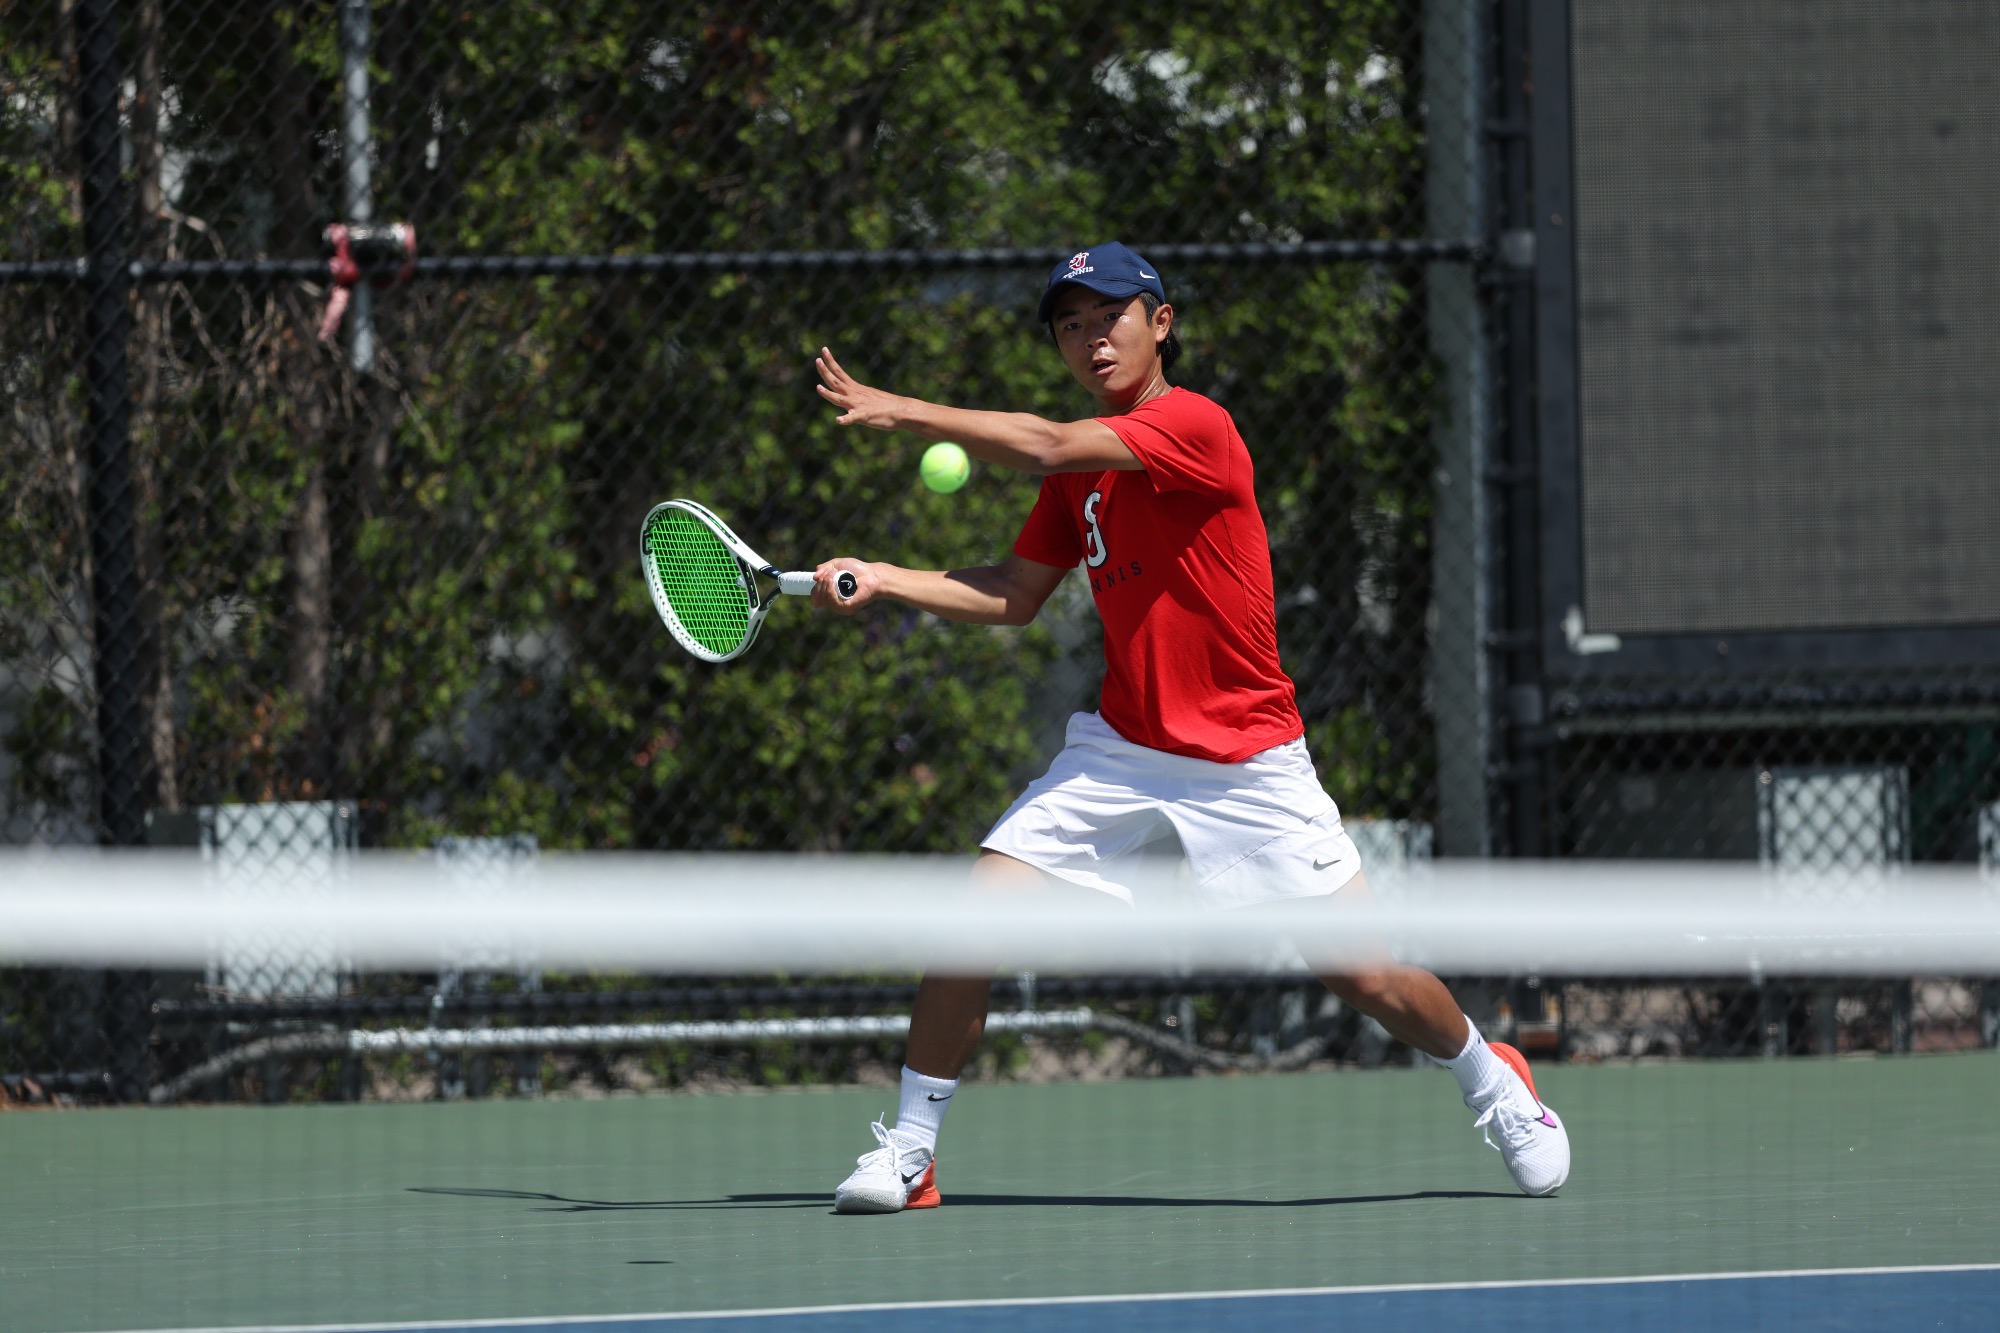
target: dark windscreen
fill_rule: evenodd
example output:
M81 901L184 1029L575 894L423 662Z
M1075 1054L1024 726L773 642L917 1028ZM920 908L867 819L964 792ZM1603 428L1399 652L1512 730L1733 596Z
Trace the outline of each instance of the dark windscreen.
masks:
M1572 20L1585 613L1592 630L1632 634L2000 623L2000 6L1981 0L1819 0L1746 4L1738 0L1574 0Z

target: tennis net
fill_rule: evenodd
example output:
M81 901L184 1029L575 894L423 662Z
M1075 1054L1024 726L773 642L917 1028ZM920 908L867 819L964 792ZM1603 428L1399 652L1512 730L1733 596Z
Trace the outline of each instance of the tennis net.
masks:
M20 1186L0 1228L0 1281L30 1327L64 1329L327 1326L629 1318L733 1328L907 1326L1383 1327L1469 1316L1505 1327L1616 1319L1813 1326L1880 1308L1981 1328L2000 1307L2000 1207L1986 1187L2000 1156L1987 1125L2000 1080L2000 886L1975 870L1770 871L1747 867L1432 862L1384 869L1366 902L1321 899L1221 915L1194 906L1171 863L1139 881L1140 911L1082 892L980 893L963 858L449 854L241 864L189 853L19 853L0 861L0 1106L80 1112L0 1119L0 1173ZM1540 1096L1568 1123L1575 1165L1554 1198L1527 1199L1487 1147L1451 1076L1314 973L1365 973L1389 957L1434 971L1485 1036L1525 1053ZM924 974L992 978L985 1032L937 1141L941 1209L897 1218L835 1216L833 1189L895 1113L912 1012Z

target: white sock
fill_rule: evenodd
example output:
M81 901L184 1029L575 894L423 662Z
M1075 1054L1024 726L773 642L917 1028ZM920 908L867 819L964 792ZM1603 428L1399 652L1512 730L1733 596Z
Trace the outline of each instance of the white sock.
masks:
M1467 1018L1468 1037L1464 1048L1455 1058L1438 1060L1457 1080L1468 1103L1484 1100L1503 1082L1509 1067L1492 1051L1475 1025Z
M937 1140L943 1120L959 1082L929 1077L905 1066L901 1070L900 1104L894 1128L904 1141L920 1146L935 1154Z

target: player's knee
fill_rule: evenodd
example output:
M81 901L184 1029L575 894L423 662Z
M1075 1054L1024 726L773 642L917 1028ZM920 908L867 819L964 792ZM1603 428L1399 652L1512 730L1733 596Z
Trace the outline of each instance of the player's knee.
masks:
M1047 888L1047 878L1035 867L1008 855L983 849L972 870L972 885L976 893L1004 895L1041 892Z
M1324 982L1332 993L1345 1004L1365 1014L1373 1014L1392 1006L1398 991L1398 978L1394 970L1363 970L1323 977Z

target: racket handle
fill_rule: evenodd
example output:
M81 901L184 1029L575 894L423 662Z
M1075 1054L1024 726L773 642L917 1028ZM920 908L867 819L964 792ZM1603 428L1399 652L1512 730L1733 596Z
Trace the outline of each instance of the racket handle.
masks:
M781 593L789 595L808 596L812 593L814 585L814 573L810 571L784 572L777 575ZM858 583L852 572L840 571L835 581L835 593L843 601L852 598L858 589Z

